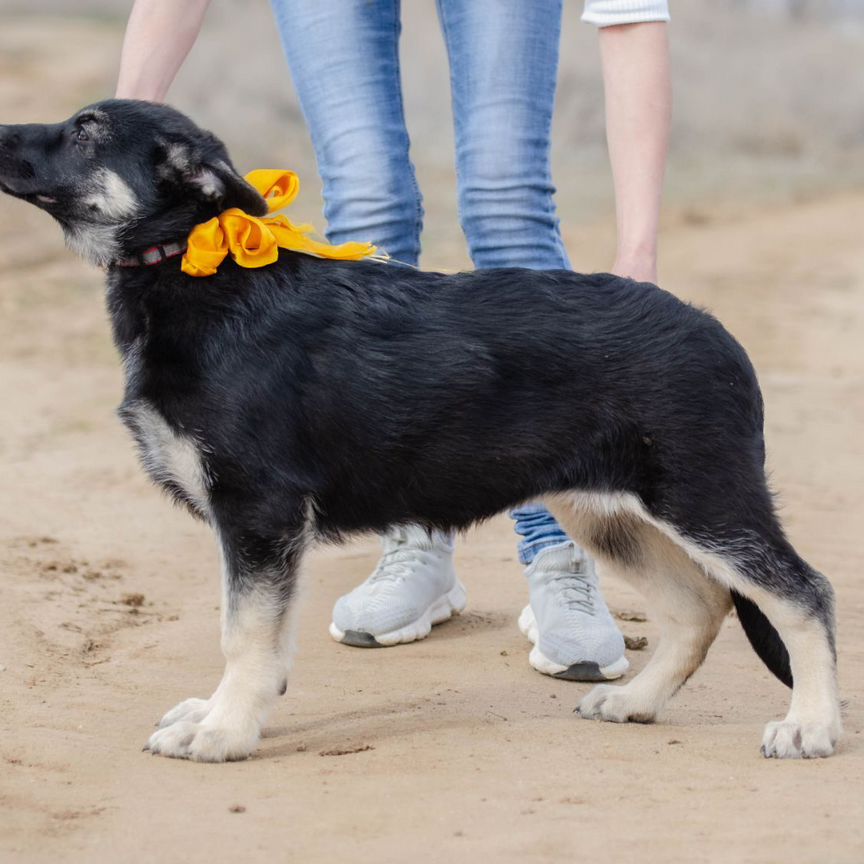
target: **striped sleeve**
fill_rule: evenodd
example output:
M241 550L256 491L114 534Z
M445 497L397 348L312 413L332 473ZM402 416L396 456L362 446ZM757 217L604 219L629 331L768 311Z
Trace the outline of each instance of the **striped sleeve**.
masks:
M624 24L663 21L670 21L668 0L585 0L584 12L581 19L598 27L605 27Z

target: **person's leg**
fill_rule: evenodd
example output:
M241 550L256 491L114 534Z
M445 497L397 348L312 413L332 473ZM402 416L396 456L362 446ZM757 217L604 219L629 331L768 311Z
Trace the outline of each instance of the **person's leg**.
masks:
M455 125L460 218L473 262L479 268L517 266L538 269L570 268L559 232L550 167L550 136L556 84L562 0L437 0L450 59L452 98Z
M409 154L409 140L404 117L399 68L400 3L396 0L380 0L373 5L361 0L317 0L313 3L296 3L285 0L271 0L292 77L311 136L323 185L328 239L335 244L355 239L372 241L400 261L413 265L418 261L423 212L422 201Z
M566 269L570 266L558 227L550 167L550 136L556 83L562 0L495 2L493 10L485 0L439 0L439 10L450 59L453 110L455 121L460 218L476 268L517 266L539 269ZM519 547L520 561L529 565L539 550L568 541L566 535L543 505L530 505L513 511L517 532L524 537Z
M537 269L561 269L569 267L556 216L550 166L550 136L556 84L562 0L437 0L449 56L456 139L460 221L476 268L519 266ZM565 630L554 641L562 648L549 663L535 662L537 652L532 652L532 663L541 671L576 677L588 662L608 671L615 678L626 670L623 642L598 592L592 592L594 611L572 602L587 579L593 579L593 569L582 554L572 555L573 544L546 508L534 503L511 512L522 539L519 549L534 599L519 622L526 635L549 629ZM602 657L595 656L602 642Z
M369 240L403 263L417 264L422 223L422 202L409 155L409 140L403 112L399 65L400 8L398 0L379 0L374 5L362 0L323 0L304 4L272 0L283 44L310 133L323 183L328 240L335 243L351 240ZM433 625L465 607L465 592L456 577L452 560L452 538L440 532L428 532L416 525L391 529L382 539L384 553L370 578L335 603L330 633L338 641L361 647L378 647L424 638Z

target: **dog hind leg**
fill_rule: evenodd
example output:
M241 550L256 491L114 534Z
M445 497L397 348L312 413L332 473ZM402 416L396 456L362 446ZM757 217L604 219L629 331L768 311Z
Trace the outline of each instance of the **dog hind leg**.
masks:
M658 622L662 630L658 647L642 671L625 685L597 685L580 701L579 712L582 717L617 722L652 722L666 703L702 663L731 605L731 596L728 589L712 580L674 543L628 508L626 498L578 495L569 500L561 495L550 503L550 508L573 537L599 559L604 573L614 572L644 594L654 620Z
M699 502L694 500L678 520L662 519L649 513L634 495L586 495L556 496L550 507L572 534L602 559L610 544L597 541L611 525L618 531L629 524L648 523L696 564L670 568L637 566L613 555L610 563L627 579L649 593L649 601L665 594L656 575L665 571L666 584L663 623L677 648L660 646L641 674L621 689L603 685L587 695L581 707L587 715L616 720L647 720L654 716L634 699L621 705L607 704L610 690L644 687L661 702L698 666L716 634L729 603L716 589L733 590L757 606L776 633L767 628L755 636L769 643L778 637L784 645L773 646L773 656L788 651L794 690L786 719L766 725L761 751L768 758L806 758L832 755L842 730L836 675L834 597L830 582L801 559L787 541L774 514L766 487L761 482L750 497L751 518L748 526L728 511L719 527L699 522ZM665 557L654 536L637 544L640 550L653 548L655 566ZM699 605L704 607L701 632L699 622ZM621 518L624 513L636 518L629 523Z
M768 723L763 736L762 754L770 758L809 758L830 756L833 752L842 730L836 674L834 595L830 583L798 556L777 526L767 533L743 529L723 546L732 552L719 553L711 548L694 553L703 557L705 567L760 609L788 651L792 682L792 696L787 716L781 721Z
M732 505L719 515L701 507L698 498L677 506L677 516L661 519L642 510L643 517L684 550L703 571L756 606L765 617L748 615L746 623L751 641L763 645L762 655L774 672L782 678L786 651L794 687L789 711L784 721L767 724L761 749L768 758L805 758L831 755L842 730L837 686L834 626L834 594L829 582L799 557L786 538L775 514L763 475L750 478L746 510L737 513Z
M291 538L266 539L248 534L230 535L222 532L223 572L222 647L226 660L224 675L214 694L208 700L196 699L186 700L167 713L145 748L158 755L209 762L232 761L248 757L257 744L268 711L286 688L293 638L291 618L301 546L300 533Z

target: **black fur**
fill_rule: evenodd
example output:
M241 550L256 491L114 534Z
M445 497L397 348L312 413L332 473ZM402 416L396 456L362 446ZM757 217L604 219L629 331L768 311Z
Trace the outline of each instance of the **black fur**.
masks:
M228 259L214 277L198 279L181 274L178 259L152 268L109 268L108 301L116 343L130 370L121 414L130 419L135 405L150 405L174 431L197 441L211 483L208 517L220 531L238 592L267 579L282 597L292 593L295 560L309 532L330 541L355 531L378 531L400 521L456 529L547 493L571 490L633 493L651 514L703 548L725 551L752 565L746 576L769 591L783 591L830 627L830 598L822 578L794 555L779 526L765 479L762 400L752 366L742 348L714 318L656 287L605 274L587 276L564 271L491 270L450 276L370 262L340 263L283 252L277 264L261 270L242 269ZM136 197L135 214L115 226L110 254L116 258L186 236L192 227L231 205L262 213L265 202L234 172L222 143L168 107L112 101L86 109L100 117L86 143L78 144L79 118L54 126L0 127L0 186L49 210L65 227L86 217L76 203L94 161L120 174ZM742 623L760 656L785 683L791 683L788 656L776 632L755 607L736 598ZM602 531L593 541L611 557L638 560L632 537ZM187 505L190 497L167 481L168 489ZM201 181L217 177L218 194Z

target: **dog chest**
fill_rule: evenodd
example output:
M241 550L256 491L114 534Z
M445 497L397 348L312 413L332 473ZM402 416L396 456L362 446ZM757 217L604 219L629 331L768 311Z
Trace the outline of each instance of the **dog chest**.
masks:
M123 422L131 432L137 443L143 467L150 477L177 500L187 505L196 515L206 518L209 511L209 492L211 483L202 454L202 446L192 436L176 431L152 405L144 401L138 400L122 404L118 412Z

